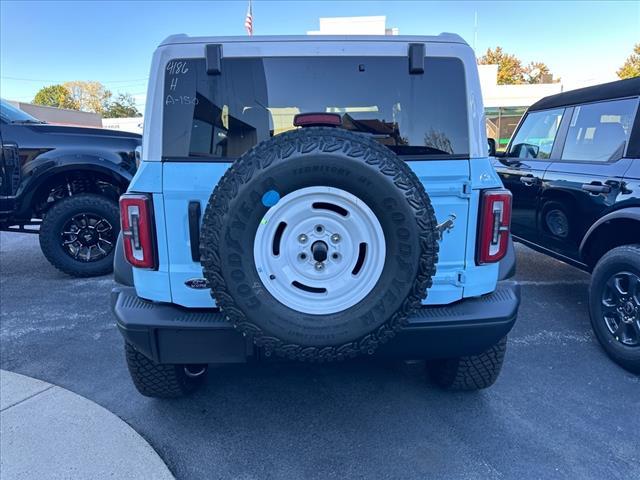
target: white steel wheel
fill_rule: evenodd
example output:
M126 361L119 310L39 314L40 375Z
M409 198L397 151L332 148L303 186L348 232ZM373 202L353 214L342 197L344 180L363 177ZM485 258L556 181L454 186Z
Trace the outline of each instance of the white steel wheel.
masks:
M254 258L256 269L265 288L274 298L284 305L301 313L323 315L337 313L354 306L368 295L378 282L384 267L386 251L384 234L381 225L373 212L363 201L346 191L337 188L322 186L315 186L300 189L286 195L268 210L258 227L254 242Z

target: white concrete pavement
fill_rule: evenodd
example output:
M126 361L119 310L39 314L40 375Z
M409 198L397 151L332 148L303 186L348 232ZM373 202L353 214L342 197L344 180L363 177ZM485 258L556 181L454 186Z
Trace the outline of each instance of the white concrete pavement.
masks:
M93 402L58 386L0 369L0 476L1 480L28 479L86 479L156 479L161 480L174 478L162 460L148 443L126 423L114 414Z

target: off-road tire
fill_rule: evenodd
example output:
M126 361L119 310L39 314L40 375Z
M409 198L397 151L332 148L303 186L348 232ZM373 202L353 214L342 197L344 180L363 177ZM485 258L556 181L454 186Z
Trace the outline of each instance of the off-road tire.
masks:
M604 286L610 276L618 272L627 271L640 277L640 244L633 244L615 248L606 253L597 263L592 273L589 294L590 318L593 331L601 346L612 360L630 372L640 375L640 345L630 346L625 345L615 339L605 324L600 308Z
M486 388L494 384L500 373L503 363L506 350L507 340L506 335L497 343L485 351L477 355L467 356L457 358L432 360L427 362L427 370L430 378L437 385L447 390L460 391L473 391Z
M281 134L254 147L234 163L219 182L210 198L203 220L200 248L204 275L209 283L212 296L227 318L239 331L248 336L268 355L272 353L285 358L308 361L334 361L362 354L372 354L380 344L387 342L406 322L408 316L420 306L435 273L438 249L436 230L437 222L430 200L421 182L410 168L391 151L368 136L334 128L310 127ZM404 211L408 212L404 221L415 233L409 241L416 247L411 251L412 261L401 295L394 299L393 309L382 304L384 293L372 296L377 287L362 301L337 315L364 311L366 301L378 301L382 308L372 328L362 335L330 344L314 343L310 340L296 341L276 333L265 328L266 319L272 321L274 317L267 309L247 315L249 302L229 275L229 243L231 229L241 206L251 210L251 220L256 226L267 211L256 191L272 175L278 183L284 177L283 196L292 191L309 186L310 175L306 169L316 168L318 164L322 165L317 178L336 176L322 171L325 165L338 169L347 164L356 172L352 177L361 173L390 189ZM234 273L251 277L243 287L253 284L253 290L245 296L255 295L257 301L271 304L275 299L257 296L263 294L252 253L246 243L242 269L235 266ZM282 316L293 322L303 314L279 305L287 311ZM349 186L342 186L337 179L335 184L325 184L356 194ZM253 242L254 231L241 235ZM287 177L283 172L286 168L297 169ZM354 321L361 321L359 328L366 323L355 314ZM317 322L323 326L322 319L331 315L323 315Z
M60 244L60 235L65 222L75 214L85 211L98 214L107 219L112 226L114 243L118 236L120 227L119 210L117 202L108 198L94 194L78 194L60 200L53 205L46 214L42 222L39 233L39 240L42 252L50 263L59 270L69 275L77 277L89 277L110 274L113 270L113 261L115 246L104 258L91 262L84 262L75 260L65 252Z
M144 396L156 398L179 398L193 393L203 382L206 376L206 372L194 378L186 375L184 365L165 365L157 364L138 351L130 344L125 342L125 352L128 369L136 389Z

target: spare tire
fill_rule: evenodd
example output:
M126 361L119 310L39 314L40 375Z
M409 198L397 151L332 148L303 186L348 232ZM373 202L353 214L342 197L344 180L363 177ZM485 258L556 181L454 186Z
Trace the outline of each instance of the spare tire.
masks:
M429 198L421 182L407 165L390 150L366 135L325 127L310 127L281 134L254 147L229 168L212 193L203 220L201 238L201 256L204 273L216 303L229 321L266 352L298 360L336 360L374 351L378 346L391 338L426 296L436 269L438 247L435 215Z

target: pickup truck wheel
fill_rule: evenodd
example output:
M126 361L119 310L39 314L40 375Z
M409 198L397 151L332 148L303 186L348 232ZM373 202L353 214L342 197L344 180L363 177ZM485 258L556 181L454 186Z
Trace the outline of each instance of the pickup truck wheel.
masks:
M403 160L369 136L334 128L311 127L280 134L260 144L233 163L213 191L203 219L200 245L203 270L216 303L229 321L268 355L274 353L285 358L313 361L331 361L362 354L372 354L378 346L393 337L426 295L435 271L438 250L435 214L423 184Z
M636 374L640 374L640 245L627 245L612 249L601 258L592 273L589 295L591 324L597 339L607 354L622 367Z
M87 277L107 274L113 272L113 256L120 227L118 204L114 201L96 194L79 194L62 199L55 203L45 215L39 232L40 246L47 260L55 267L65 273L78 277Z
M437 385L448 390L463 391L472 391L487 388L495 382L499 375L503 364L507 341L506 335L497 343L478 355L466 356L457 358L432 360L427 362L427 370L432 381Z
M138 351L130 344L125 342L125 350L128 369L136 389L144 396L158 398L176 398L188 395L195 391L204 381L207 371L207 365L165 365L157 364Z

